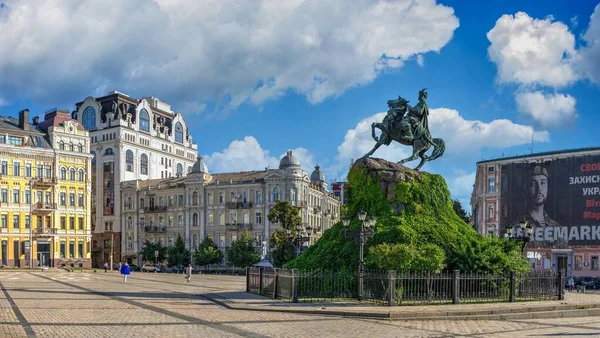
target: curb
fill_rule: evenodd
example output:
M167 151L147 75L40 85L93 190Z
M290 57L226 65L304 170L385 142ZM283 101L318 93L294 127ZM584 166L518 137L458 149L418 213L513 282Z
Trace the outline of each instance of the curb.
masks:
M278 308L262 306L253 306L233 302L218 296L204 294L203 297L221 306L231 310L288 313L311 315L332 316L350 318L398 320L497 320L530 319L566 318L575 317L600 316L600 304L566 304L554 306L549 306L514 308L495 310L485 310L447 311L412 313L408 315L404 313L388 312L367 312L347 311L320 309L300 309Z

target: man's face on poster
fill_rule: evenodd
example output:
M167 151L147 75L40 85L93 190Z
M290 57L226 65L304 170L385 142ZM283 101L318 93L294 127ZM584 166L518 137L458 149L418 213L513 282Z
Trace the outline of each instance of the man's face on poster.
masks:
M534 205L538 206L544 204L546 200L548 191L547 178L545 175L533 175L531 178L529 193L530 193L530 198Z

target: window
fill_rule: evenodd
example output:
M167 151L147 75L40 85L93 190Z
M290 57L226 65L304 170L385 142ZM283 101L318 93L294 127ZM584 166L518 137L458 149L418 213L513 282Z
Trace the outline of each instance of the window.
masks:
M60 195L60 205L66 205L66 194L65 192L61 192Z
M256 220L255 219L256 224L262 224L262 213L260 212L256 212L255 218Z
M278 187L274 187L272 191L272 201L270 202L275 202L279 200L280 195L280 191Z
M193 213L192 218L192 226L196 226L200 225L198 223L198 213Z
M14 189L13 192L13 203L20 203L20 190L18 189Z
M8 215L4 214L0 216L1 222L1 227L3 228L7 228L7 216Z
M178 204L179 206L183 206L184 202L184 200L183 195L178 195Z
M66 175L67 171L66 168L62 167L60 169L60 179L62 180L66 180L66 176L68 175Z
M71 216L70 218L69 216L69 229L71 230L75 230L75 217Z
M578 255L576 256L575 257L575 265L574 269L577 270L582 270L583 260L583 256L579 255Z
M19 215L13 215L13 228L18 229L20 226L20 220Z
M146 109L142 109L140 112L140 122L139 129L142 131L149 132L150 127L149 114L147 110Z
M494 193L495 191L495 178L493 177L489 177L488 180L488 193Z
M30 215L26 215L25 218L25 228L28 229L30 228L31 221L31 217Z
M212 205L214 201L213 200L213 194L212 192L208 192L207 194L208 204L211 205Z
M107 148L104 153L105 156L112 155L114 155L113 149L111 148Z
M60 221L60 229L65 230L66 228L66 218L65 216L61 216Z
M142 154L140 160L140 166L141 174L146 175L148 175L148 157L146 154Z
M491 167L488 167L488 172L493 172L495 170L493 166L489 166Z
M69 193L69 206L75 206L75 194L73 193Z
M29 204L30 202L31 204L31 190L26 190L25 193L25 203Z
M176 176L179 177L183 176L183 165L180 163L178 163L176 168L177 168L176 172Z
M192 205L198 205L198 194L197 192L193 192L192 197Z
M52 171L51 166L47 165L45 168L46 173L46 177L48 178L52 178Z
M226 245L225 236L224 234L220 234L219 237L219 247L225 247Z
M83 258L84 245L83 241L79 241L78 244L78 256L79 258Z
M78 144L77 150L79 151L77 152L83 153L83 146L82 144Z
M126 153L126 171L133 172L133 169L134 155L132 151L133 150L127 150Z
M173 225L173 216L168 216L167 221L167 225L168 227L172 227Z
M1 190L0 198L0 202L7 203L8 201L8 196L7 189L3 188Z
M78 228L79 230L83 230L84 228L84 217L79 217L78 220ZM80 252L81 254L81 251Z
M182 143L183 143L183 130L182 126L180 122L177 122L175 126L175 142Z
M6 175L8 175L8 162L6 161L2 161L1 174Z
M490 219L494 217L494 208L493 206L489 206L488 209L488 219Z
M208 225L213 225L214 223L213 214L212 212L208 214Z
M8 144L17 145L23 145L23 139L22 137L10 136L8 138Z
M76 172L74 168L71 168L69 171L69 178L71 181L75 181L76 179Z
M197 248L198 244L198 236L197 234L193 234L192 239L193 240L192 245L193 248Z
M37 165L36 176L38 178L42 178L43 176L43 165L39 164Z
M293 205L297 205L297 187L296 189L295 187L291 189L291 193L290 198Z
M221 204L224 202L224 197L223 192L219 192L218 195L219 193L218 198L218 203Z
M230 215L230 221L232 224L236 224L237 222L237 213L235 212L231 212Z
M242 221L243 224L249 224L250 222L249 217L249 213L245 212L242 216L243 216Z
M591 270L599 270L599 263L598 256L591 256Z
M16 176L20 176L20 163L18 162L13 162L13 175Z
M220 213L219 216L219 225L224 225L225 223L225 215L224 213Z
M92 107L87 107L84 111L82 115L82 122L85 129L88 130L95 129L96 125L96 112L94 108Z
M85 180L85 174L83 169L79 169L78 174L79 172L78 177L79 175L78 179L81 183L82 182Z

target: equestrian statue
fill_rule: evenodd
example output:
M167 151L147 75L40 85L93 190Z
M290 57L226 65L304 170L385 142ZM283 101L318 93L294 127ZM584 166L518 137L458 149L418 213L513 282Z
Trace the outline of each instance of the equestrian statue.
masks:
M362 158L366 158L372 155L377 149L383 145L389 146L393 141L409 146L413 146L413 152L411 156L398 162L402 164L416 159L420 157L421 161L415 170L419 170L423 166L425 162L434 160L442 156L445 150L445 143L443 139L439 138L432 138L429 130L428 121L429 111L426 102L428 95L426 89L419 90L418 104L413 107L410 106L408 101L400 96L396 99L387 101L389 109L386 116L381 123L372 123L372 136L376 143L373 149ZM375 133L375 128L380 129L381 133L378 138ZM433 145L433 150L430 156L425 154Z

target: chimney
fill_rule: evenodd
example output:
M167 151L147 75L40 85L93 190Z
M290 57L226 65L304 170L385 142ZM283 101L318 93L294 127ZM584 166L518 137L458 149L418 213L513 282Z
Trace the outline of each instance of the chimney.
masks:
M38 116L34 116L36 117L33 117L32 124L34 125L38 125L39 121L39 117Z
M23 130L28 131L29 129L29 125L28 121L29 117L29 110L27 109L25 109L19 112L19 128Z

